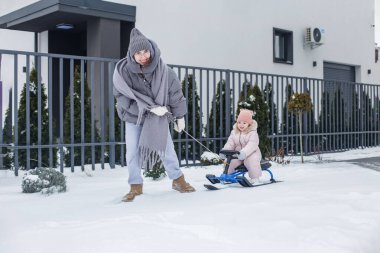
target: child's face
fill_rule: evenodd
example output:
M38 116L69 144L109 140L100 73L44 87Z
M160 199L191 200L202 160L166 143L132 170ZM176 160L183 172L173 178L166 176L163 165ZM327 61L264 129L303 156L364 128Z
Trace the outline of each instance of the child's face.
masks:
M237 124L239 130L241 131L245 131L249 126L250 125L246 122L242 121L238 121Z

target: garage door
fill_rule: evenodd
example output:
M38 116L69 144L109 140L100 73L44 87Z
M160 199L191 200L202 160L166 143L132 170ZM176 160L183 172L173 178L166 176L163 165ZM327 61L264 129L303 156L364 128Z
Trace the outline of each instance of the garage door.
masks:
M348 104L352 104L352 99L354 92L355 86L349 82L355 82L355 67L347 65L336 64L332 63L328 63L324 62L324 80L337 80L335 81L324 81L324 91L330 93L330 103L334 100L337 90L340 90L342 97L346 105ZM352 106L344 106L344 114L351 114Z
M324 62L324 79L333 80L347 81L351 82L355 82L355 67L353 66Z

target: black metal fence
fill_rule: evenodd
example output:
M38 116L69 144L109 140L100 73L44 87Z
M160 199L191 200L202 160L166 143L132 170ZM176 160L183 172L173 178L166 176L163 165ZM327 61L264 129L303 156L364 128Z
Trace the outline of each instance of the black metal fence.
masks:
M380 85L377 85L300 77L275 75L269 74L183 66L172 66L178 74L181 80L185 80L185 96L191 98L189 111L194 110L191 118L187 118L191 134L203 142L207 147L216 152L222 147L230 132L236 116L237 103L246 100L248 87L258 85L268 106L269 126L268 136L271 140L271 149L263 151L268 155L272 155L282 149L287 154L298 154L300 149L299 142L299 128L296 116L288 111L287 103L292 95L297 92L309 92L314 107L311 112L303 114L303 149L306 154L320 153L330 151L339 151L362 147L376 146L380 144ZM177 152L184 157L186 164L190 159L194 164L199 158L199 154L203 151L201 146L189 138L177 140L180 142L188 142L187 149ZM199 112L201 121L197 121L195 116L196 100L196 92L199 92ZM190 97L188 92L192 92Z
M40 166L59 167L61 171L66 167L80 166L83 171L85 164L95 170L95 164L100 164L103 169L106 162L112 168L117 164L125 165L125 145L124 126L115 113L115 102L112 90L112 73L117 60L101 58L0 50L2 57L2 66L3 88L12 88L8 107L1 110L3 121L0 130L0 162L3 168L14 167L16 176L19 169L28 169ZM187 130L190 134L214 152L218 152L228 137L234 123L238 102L249 99L247 92L250 86L257 85L260 89L268 106L269 130L267 134L271 141L271 147L263 152L270 154L281 149L286 153L298 154L299 150L299 128L295 116L287 110L287 102L294 92L308 92L312 98L313 110L303 116L303 147L306 154L380 145L380 85L367 84L239 71L175 65L171 65L182 83L184 95L188 99ZM198 164L204 148L190 137L184 134L179 135L172 131L181 164ZM12 75L12 79L6 81L3 77Z

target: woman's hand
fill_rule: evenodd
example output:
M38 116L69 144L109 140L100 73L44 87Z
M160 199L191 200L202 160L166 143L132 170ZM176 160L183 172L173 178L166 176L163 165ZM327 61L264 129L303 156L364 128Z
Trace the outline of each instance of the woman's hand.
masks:
M158 116L164 116L167 112L168 114L168 111L166 107L164 106L157 106L159 107L155 107L150 110L150 112L151 112Z
M174 128L177 132L181 133L185 128L185 121L184 117L177 119L176 123L174 124Z

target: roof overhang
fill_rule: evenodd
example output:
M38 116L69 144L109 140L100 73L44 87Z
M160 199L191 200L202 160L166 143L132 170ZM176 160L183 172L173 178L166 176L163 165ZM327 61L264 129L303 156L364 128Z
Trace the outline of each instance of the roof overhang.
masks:
M103 18L131 22L135 22L136 12L136 7L128 5L114 3L97 0L42 0L5 15L0 17L0 28L33 32L40 32L50 30L56 30L56 25L62 23L74 24L79 26L84 24L87 20L95 18Z

